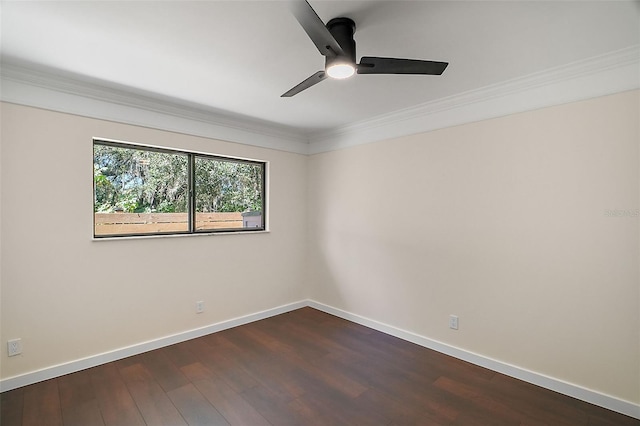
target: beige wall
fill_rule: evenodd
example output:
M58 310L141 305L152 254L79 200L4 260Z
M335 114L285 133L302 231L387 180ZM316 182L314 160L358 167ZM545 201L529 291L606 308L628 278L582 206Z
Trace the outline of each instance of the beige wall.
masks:
M639 404L640 398L639 220L633 213L639 208L639 92L634 91L312 156L309 163L310 271L311 297L320 302L498 360ZM460 317L460 331L448 329L449 313ZM626 217L606 217L605 210L631 210Z
M113 123L3 103L2 108L1 182L2 186L1 338L3 346L0 355L1 377L5 378L242 316L306 298L305 280L306 214L306 156ZM92 140L93 136L270 161L270 233L105 241L92 241ZM4 346L7 339L21 337L24 349L22 356L8 358ZM199 300L205 301L206 312L196 315L194 303Z

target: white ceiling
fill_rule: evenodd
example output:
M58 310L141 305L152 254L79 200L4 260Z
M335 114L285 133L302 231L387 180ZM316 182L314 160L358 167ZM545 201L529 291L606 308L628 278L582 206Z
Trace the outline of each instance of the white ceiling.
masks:
M242 117L249 117L304 132L322 131L359 122L555 68L640 44L640 2L634 1L338 1L309 0L323 21L343 15L356 21L357 60L361 56L383 56L448 61L450 65L442 76L358 75L346 81L327 80L292 98L280 98L281 94L323 67L324 60L282 1L1 1L2 65L19 64L101 82L102 86L117 85L192 103Z

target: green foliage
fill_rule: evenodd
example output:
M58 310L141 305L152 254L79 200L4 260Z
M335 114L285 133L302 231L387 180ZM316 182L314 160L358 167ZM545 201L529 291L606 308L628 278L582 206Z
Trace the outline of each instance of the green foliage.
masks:
M178 212L186 212L188 196L187 155L171 154L108 146L104 145L94 145L95 210L105 212L121 211L130 212L161 212L166 210Z
M94 180L95 196L94 211L99 212L170 212L181 213L188 212L189 188L188 167L189 155L149 151L95 144L94 149ZM222 160L196 156L195 165L195 184L196 210L200 212L220 212L257 211L262 209L262 166L257 164Z
M262 200L262 189L261 166L255 164L238 162L224 161L198 157L195 164L196 196L196 210L200 212L222 212L257 211L261 210Z

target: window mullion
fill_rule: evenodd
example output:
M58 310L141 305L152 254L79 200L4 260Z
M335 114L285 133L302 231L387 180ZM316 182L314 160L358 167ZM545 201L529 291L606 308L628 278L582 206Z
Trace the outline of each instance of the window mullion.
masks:
M188 178L189 190L189 232L193 234L196 230L196 205L195 182L195 155L189 154L188 166L189 180Z

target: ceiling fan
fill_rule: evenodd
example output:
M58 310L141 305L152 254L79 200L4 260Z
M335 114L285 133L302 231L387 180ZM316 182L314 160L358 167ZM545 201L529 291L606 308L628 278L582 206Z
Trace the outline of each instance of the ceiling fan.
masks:
M354 21L345 17L340 17L332 19L325 25L314 10L306 0L294 0L290 2L292 12L307 34L325 58L325 69L317 72L280 96L283 97L291 97L330 77L340 79L351 77L354 73L363 74L404 74L441 75L448 66L448 62L443 62L409 59L374 57L363 56L357 65L356 60L356 48L354 39L355 27Z

